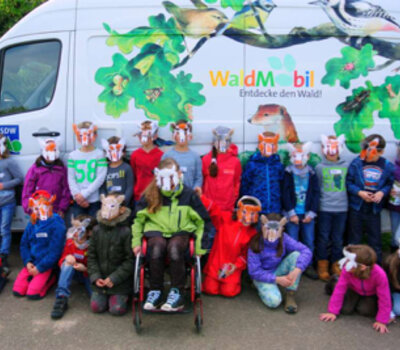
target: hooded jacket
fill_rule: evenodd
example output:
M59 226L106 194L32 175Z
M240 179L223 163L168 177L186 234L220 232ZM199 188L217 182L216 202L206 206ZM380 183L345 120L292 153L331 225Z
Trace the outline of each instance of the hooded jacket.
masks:
M52 195L56 195L56 199L53 205L53 211L57 213L60 211L65 213L70 205L71 197L68 184L67 170L65 166L55 165L51 166L37 165L36 161L28 171L26 175L22 195L22 205L25 213L29 213L29 197L37 190L45 190Z
M262 204L262 213L266 214L273 213L281 213L281 188L283 177L284 167L281 162L278 154L274 154L269 157L263 157L258 149L256 153L251 156L243 172L241 184L241 196L246 195L254 196L260 200Z
M55 213L45 221L39 220L34 224L29 222L23 234L20 244L20 251L24 266L30 262L35 265L39 272L44 272L56 266L63 250L65 240L66 228L63 219Z
M214 201L221 208L219 209L232 212L239 194L241 174L241 165L238 156L238 149L236 145L232 144L226 153L219 153L217 156L217 160L218 172L216 177L212 177L210 174L209 169L212 159L212 150L202 158L203 188L203 192L205 196Z
M130 209L126 208L124 213L112 220L106 220L102 218L99 211L97 215L98 224L94 227L90 240L87 263L88 272L92 288L95 292L111 295L119 294L124 295L131 293L132 287L133 263L134 263L133 254L131 247L131 234L129 226L129 217L131 213ZM111 288L106 287L102 288L97 287L95 283L97 279L106 279L108 276L115 285Z

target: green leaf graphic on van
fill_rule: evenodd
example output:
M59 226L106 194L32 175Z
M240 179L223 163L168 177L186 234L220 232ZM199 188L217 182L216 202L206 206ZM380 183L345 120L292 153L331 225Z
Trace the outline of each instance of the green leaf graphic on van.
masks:
M322 83L327 85L334 86L337 80L339 80L341 86L347 89L350 87L351 80L359 78L361 75L365 77L369 74L369 69L374 68L375 64L373 57L377 52L373 50L372 44L368 44L363 46L361 50L354 49L353 47L347 46L341 50L342 56L341 58L333 58L328 61L325 66L327 73L322 79Z
M220 0L220 3L223 9L224 8L230 7L235 11L240 11L243 7L246 0ZM206 3L213 4L217 2L217 0L205 0Z
M22 149L22 143L18 140L9 141L11 140L7 137L6 140L6 146L9 150L11 152L19 153Z

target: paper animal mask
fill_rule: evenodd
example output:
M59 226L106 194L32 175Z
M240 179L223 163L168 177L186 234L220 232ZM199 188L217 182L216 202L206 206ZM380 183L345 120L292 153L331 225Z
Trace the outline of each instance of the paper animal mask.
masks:
M278 143L280 136L279 134L275 134L274 136L266 136L262 133L258 135L258 148L263 156L268 157L276 153L278 149Z
M173 135L174 139L178 134L179 142L183 143L187 140L185 139L191 139L192 131L192 127L191 123L187 122L188 123L181 123L177 124L175 123L171 123L171 127L173 131Z
M102 146L106 154L106 156L110 161L115 162L119 161L122 158L125 146L125 140L121 138L118 143L109 143L106 139L102 139Z
M379 142L379 138L375 138L368 143L364 141L362 144L362 150L360 154L360 158L363 160L370 161L375 157L380 149L378 148Z
M151 139L153 139L156 134L157 134L159 129L158 124L156 121L144 121L139 124L138 125L138 132L133 136L139 136L142 143L146 143Z
M279 221L268 220L268 218L264 215L261 216L262 229L264 238L266 239L270 242L274 242L281 237L284 229L285 224L286 226L287 221L286 217L281 217L283 218Z
M154 172L156 179L157 186L162 190L166 191L170 191L179 184L180 180L179 174L174 164L173 168L168 168L160 169L156 168L155 167Z
M106 220L111 220L119 216L120 214L120 209L125 197L124 195L110 195L106 196L102 193L100 197L101 202L101 206L100 213L101 217Z
M91 124L89 128L80 128L75 124L73 124L73 130L77 138L78 142L82 144L82 146L87 146L95 142L97 130L99 128L93 124Z
M344 135L340 135L340 136L336 138L330 138L325 135L321 134L321 141L323 153L327 156L335 156L338 155L339 157L343 150L344 146L345 139Z
M1 134L0 137L0 155L1 155L5 154L7 150L6 143L6 138L5 136Z
M212 130L214 146L216 147L219 152L224 153L228 150L232 140L232 136L234 132L234 130L223 126L218 126L217 128Z
M29 199L29 209L32 211L31 218L32 223L35 224L38 219L45 221L53 215L53 204L56 199L56 195L50 195L47 191L41 190L36 190Z
M345 268L347 272L348 271L352 270L353 268L357 268L358 265L356 261L356 254L354 253L349 252L345 247L343 250L344 259L343 257L339 262L340 269L341 269Z
M309 154L311 150L312 146L312 142L308 142L304 144L298 144L294 145L290 143L286 144L290 154L290 160L293 165L298 166L302 166L304 167L307 163L309 158Z
M239 199L238 203L237 214L238 220L241 222L245 225L250 225L252 224L257 223L258 219L259 213L261 210L261 203L257 198L250 196L244 196ZM244 204L243 202L248 200L252 200L255 204Z

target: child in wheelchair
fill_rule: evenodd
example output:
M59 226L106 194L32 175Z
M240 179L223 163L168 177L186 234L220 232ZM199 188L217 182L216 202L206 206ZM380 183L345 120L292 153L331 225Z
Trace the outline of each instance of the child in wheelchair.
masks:
M190 235L195 235L195 255L201 255L206 252L202 247L203 234L205 222L210 220L208 214L195 191L183 184L182 174L176 161L171 158L166 158L160 162L159 166L155 170L155 178L146 189L143 196L137 205L136 217L132 229L132 246L134 254L138 257L141 250L141 242L143 236L147 238L147 245L150 280L150 288L143 306L144 310L155 310L161 306L161 311L172 312L181 311L184 306L184 290L186 277L185 260L185 254L188 248ZM171 288L165 302L163 297L165 262L168 257L171 280Z

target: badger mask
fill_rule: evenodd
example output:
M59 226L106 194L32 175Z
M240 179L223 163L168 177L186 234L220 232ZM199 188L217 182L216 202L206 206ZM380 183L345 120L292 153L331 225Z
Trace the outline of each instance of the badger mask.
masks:
M180 181L180 177L178 172L176 169L175 165L171 168L167 168L161 169L155 168L154 172L156 179L157 186L162 190L165 191L170 191L174 188L179 185Z

